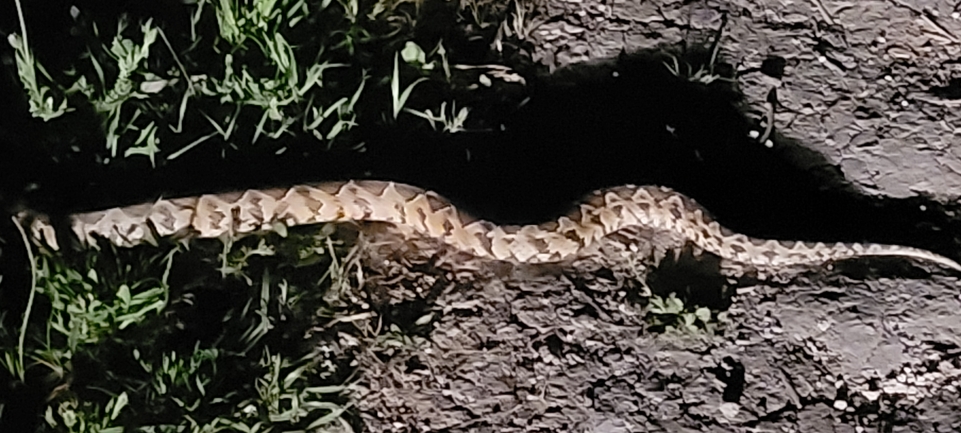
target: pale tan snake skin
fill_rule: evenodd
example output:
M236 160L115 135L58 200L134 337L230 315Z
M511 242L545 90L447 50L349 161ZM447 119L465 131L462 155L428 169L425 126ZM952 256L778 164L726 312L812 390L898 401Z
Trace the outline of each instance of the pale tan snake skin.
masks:
M731 232L709 217L707 212L690 198L664 187L624 186L595 191L566 216L541 225L500 226L465 215L437 194L394 182L376 181L348 181L182 198L162 199L152 203L72 215L69 219L73 232L85 246L95 246L99 237L121 247L155 242L159 236L180 239L236 236L273 229L277 224L292 226L332 222L384 222L434 238L446 245L481 258L536 264L562 261L576 257L586 248L620 230L635 228L669 231L679 235L697 247L734 263L763 268L823 264L827 262L865 256L897 256L930 261L961 272L961 265L952 260L928 251L909 247L863 243L831 244L761 240ZM59 249L53 226L43 217L32 219L31 230L35 240L42 241L55 250Z

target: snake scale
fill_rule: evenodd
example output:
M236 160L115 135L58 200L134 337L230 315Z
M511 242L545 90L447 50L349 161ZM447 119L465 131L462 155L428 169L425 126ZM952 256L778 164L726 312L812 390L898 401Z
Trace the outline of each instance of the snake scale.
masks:
M235 236L273 229L278 223L290 226L335 222L382 222L437 239L444 244L477 257L531 264L557 262L576 257L588 247L621 230L635 228L667 231L677 234L696 247L738 264L766 268L823 264L827 262L867 256L895 256L930 261L961 272L961 265L950 259L925 250L902 246L864 243L811 243L756 239L730 231L711 218L706 210L689 198L668 188L648 186L622 186L599 190L589 195L568 215L540 225L502 226L470 217L437 194L399 183L380 181L348 181L239 192L160 200L150 203L71 215L69 220L72 230L85 247L95 246L100 238L120 247L130 247L167 237L181 239ZM54 228L47 218L39 217L29 221L34 240L59 250Z

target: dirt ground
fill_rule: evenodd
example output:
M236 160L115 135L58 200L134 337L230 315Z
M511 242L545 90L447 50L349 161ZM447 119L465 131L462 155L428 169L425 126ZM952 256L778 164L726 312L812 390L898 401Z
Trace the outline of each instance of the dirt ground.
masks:
M957 388L959 373L956 342L961 324L956 278L910 272L895 279L855 280L838 271L810 278L802 276L785 285L748 285L737 288L727 299L731 304L714 333L652 331L635 296L637 277L630 267L616 261L521 267L463 259L414 263L376 258L366 291L355 294L378 311L394 312L372 320L366 332L381 336L359 354L361 380L355 391L365 431L540 431L544 432L723 431L903 431L956 431L958 427ZM402 341L385 338L385 323L407 323L429 314L434 320Z
M380 313L361 333L380 336L359 353L359 369L364 373L355 391L365 431L541 431L545 432L722 431L902 431L957 431L957 330L961 328L956 277L932 276L919 269L900 272L898 278L852 279L858 268L801 274L789 284L724 286L728 306L714 332L653 331L638 300L638 269L620 260L592 260L548 266L513 266L460 257L411 261L374 253L366 288L354 295ZM406 339L392 339L383 328L430 316L429 326L405 329ZM672 281L670 265L649 265L648 282L655 293L664 291L656 274ZM374 241L393 255L405 240ZM622 251L605 251L598 257L618 257ZM436 246L411 248L430 252Z
M856 271L799 278L785 285L741 285L721 300L728 302L718 332L697 334L650 332L629 293L633 282L628 270L568 266L502 269L475 263L483 271L459 275L432 264L415 277L400 269L381 268L379 302L435 314L421 340L368 352L361 357L360 412L368 431L694 432L961 431L958 389L961 384L961 302L957 278L914 271L861 279ZM736 62L749 111L763 117L769 92L776 88L775 134L818 152L863 194L898 198L925 195L944 203L961 195L961 148L957 142L961 21L947 2L649 2L541 1L535 16L544 22L532 32L535 59L554 68L615 57L618 52L684 40L711 40L727 16L719 46L726 59ZM767 73L783 64L783 77Z

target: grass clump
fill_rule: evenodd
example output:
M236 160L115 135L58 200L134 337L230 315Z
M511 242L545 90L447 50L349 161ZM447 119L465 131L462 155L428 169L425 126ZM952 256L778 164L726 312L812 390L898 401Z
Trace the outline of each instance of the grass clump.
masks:
M338 327L317 332L312 323L351 314L362 306L345 301L346 291L357 286L358 259L345 247L337 244L327 234L300 230L284 238L277 235L240 239L218 257L216 240L192 245L189 251L178 245L138 248L133 251L87 253L68 258L48 256L38 257L37 302L29 320L24 351L16 354L15 334L0 332L7 373L38 382L46 391L42 431L72 432L351 431L356 427L346 414L351 405L346 394L354 373L349 365L357 340L337 338ZM22 354L27 358L22 370L9 361ZM225 262L231 272L223 272Z
M247 146L266 145L279 154L289 150L290 142L305 142L300 147L357 147L350 133L360 125L393 124L403 112L419 115L433 128L439 121L449 133L464 130L470 100L477 100L478 80L490 82L492 76L512 76L497 64L477 65L478 61L489 63L494 57L468 58L449 48L477 38L465 31L451 30L447 17L474 29L494 46L503 47L505 40L522 38L530 29L530 9L515 1L513 10L494 2L433 2L337 0L276 0L245 3L227 0L203 0L148 13L110 15L73 8L72 54L58 60L67 67L50 75L36 57L29 41L27 24L21 17L19 33L12 33L8 40L15 50L18 70L32 115L48 122L69 124L72 110L91 111L100 120L104 139L104 164L119 158L146 158L153 167L189 154L200 146L217 146L224 156ZM415 98L411 93L424 81L435 83ZM462 108L447 114L445 106L452 106L460 99ZM471 62L471 68L456 69L459 62ZM483 74L483 68L494 68L495 74ZM440 114L432 114L431 108L442 107ZM31 5L17 3L19 12Z

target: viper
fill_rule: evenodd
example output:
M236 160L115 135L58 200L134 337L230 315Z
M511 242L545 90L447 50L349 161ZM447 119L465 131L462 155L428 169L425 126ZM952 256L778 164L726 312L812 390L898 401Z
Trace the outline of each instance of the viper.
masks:
M728 230L712 218L707 211L693 200L666 187L628 185L598 190L589 195L567 215L539 225L503 226L476 219L459 210L438 194L395 182L381 181L347 181L169 199L161 199L156 202L72 215L68 218L73 233L84 246L93 247L104 240L120 247L156 242L161 238L181 239L235 237L285 226L340 222L384 222L402 232L412 232L435 239L456 250L481 258L531 264L557 262L577 258L592 246L605 239L624 239L613 235L624 230L666 231L677 235L697 248L736 264L766 269L785 267L822 265L828 262L867 256L895 256L924 260L961 272L961 265L946 257L921 249L903 246L866 243L812 243L757 239ZM21 221L29 222L34 240L55 250L60 249L56 233L48 218L21 213Z

